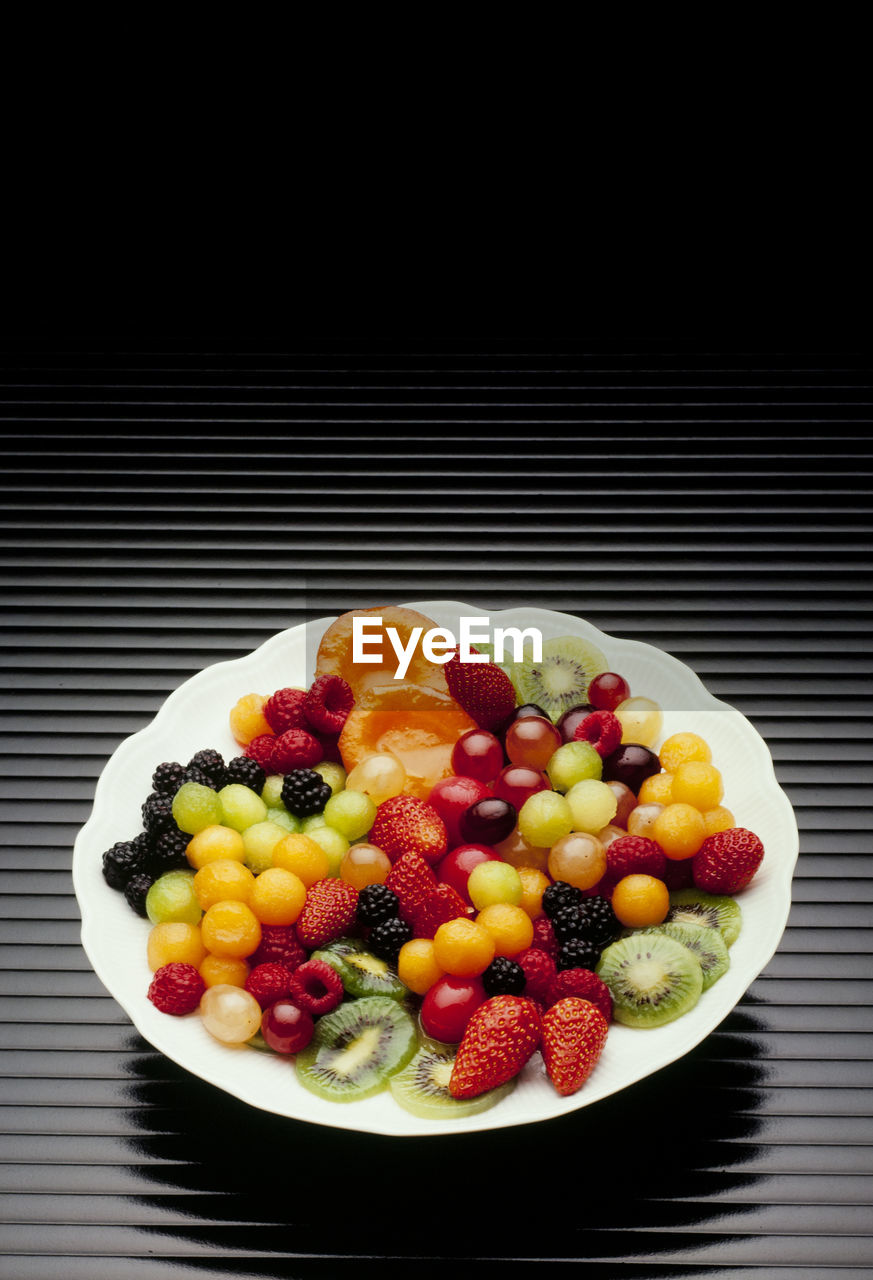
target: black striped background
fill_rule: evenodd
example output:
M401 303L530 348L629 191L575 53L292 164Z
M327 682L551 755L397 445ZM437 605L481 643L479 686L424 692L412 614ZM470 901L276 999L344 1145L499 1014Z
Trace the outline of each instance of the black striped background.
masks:
M2 1274L22 1280L202 1276L439 1275L452 1259L473 1260L485 1276L584 1268L614 1276L868 1277L871 1271L871 865L868 815L870 771L870 358L868 352L707 350L690 342L295 343L153 342L135 348L69 339L55 349L10 342L2 369L3 822L0 1175L3 1195ZM79 947L70 850L107 757L124 737L147 723L171 689L208 663L244 654L280 628L358 605L444 596L495 609L531 602L585 616L601 629L660 645L694 667L713 693L744 711L767 740L802 831L791 924L776 957L729 1019L685 1060L568 1120L487 1135L410 1142L319 1130L249 1110L156 1055L104 991Z

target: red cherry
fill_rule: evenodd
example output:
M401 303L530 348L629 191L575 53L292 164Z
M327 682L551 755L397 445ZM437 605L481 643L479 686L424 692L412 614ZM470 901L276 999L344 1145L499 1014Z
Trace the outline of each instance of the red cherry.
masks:
M486 993L480 977L464 978L451 975L446 975L431 986L424 998L420 1012L421 1024L426 1034L437 1040L451 1044L460 1043L472 1013L486 1000Z
M314 1024L311 1015L289 1000L279 1000L265 1010L262 1019L261 1029L264 1040L275 1051L282 1054L295 1054L307 1046L314 1032Z
M588 699L592 707L597 710L614 711L619 704L630 696L630 687L627 681L619 674L612 672L604 672L597 676L590 682L587 693Z
M501 799L508 801L518 811L530 796L542 790L550 789L548 778L541 772L526 765L518 765L510 764L502 770L494 784L494 794Z
M449 849L461 842L459 823L461 816L469 806L492 795L491 789L478 779L467 776L452 776L436 782L427 799L440 815L446 827Z
M472 902L467 891L467 881L474 867L485 861L492 860L503 860L493 847L482 844L460 844L445 855L436 870L439 881L450 884L468 903Z
M471 777L485 783L491 783L502 767L504 762L503 748L499 740L494 734L482 729L474 729L466 732L456 741L451 758L451 767L456 775Z

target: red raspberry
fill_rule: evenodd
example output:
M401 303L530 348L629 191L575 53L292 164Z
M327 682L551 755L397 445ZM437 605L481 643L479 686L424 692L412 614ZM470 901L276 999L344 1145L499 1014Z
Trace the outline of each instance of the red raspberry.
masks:
M337 1006L343 999L344 989L342 980L337 972L327 962L317 959L310 959L300 966L292 975L290 989L290 999L299 1007L313 1016L320 1016Z
M321 747L322 751L322 762L333 762L342 765L343 761L339 746L339 734L328 734L318 731L312 730L312 736L317 740Z
M279 926L262 924L261 929L261 941L257 949L249 959L249 963L254 966L272 962L279 962L292 972L307 959L307 953L297 938L294 926Z
M526 982L524 994L544 1006L548 1005L557 970L554 958L545 951L533 945L514 958L524 971Z
M197 1008L206 986L198 971L192 964L173 962L160 967L155 973L148 989L148 998L160 1011L175 1016L182 1016L191 1012Z
M667 860L662 848L657 842L647 837L626 835L618 838L610 843L607 848L607 868L606 879L615 882L630 874L646 874L659 879L663 877Z
M267 1008L278 1000L289 997L292 971L283 964L275 961L256 965L250 972L245 983L245 989L257 999L262 1009Z
M253 759L269 774L275 772L273 765L273 749L277 740L274 735L266 734L261 734L252 739L245 748L244 754Z
M550 1005L567 996L575 996L587 1000L598 1007L608 1022L612 1020L612 998L609 988L593 971L580 968L571 968L557 972L551 990L549 1001Z
M747 886L759 868L764 855L764 847L759 837L747 829L736 827L715 834L707 838L691 861L694 884L704 891L715 894L730 894L738 892Z
M306 729L306 724L303 707L306 696L305 690L292 688L284 688L274 693L263 706L263 713L267 721L276 734L280 734L291 728Z
M693 875L693 858L680 859L682 860L667 859L663 874L661 878L671 892L677 890L690 887L694 884Z
M348 715L354 705L354 695L350 685L338 675L324 674L316 678L305 697L304 710L307 723L313 729L322 733L337 734L341 731Z
M544 914L533 921L533 937L532 946L545 952L555 960L558 954L558 945L551 922Z
M286 774L297 768L310 769L322 760L322 747L315 737L306 730L293 728L284 732L275 739L271 760L273 773Z
M575 740L585 740L592 744L600 756L604 758L612 753L620 744L623 731L621 722L611 711L601 710L590 713L576 727L573 736Z

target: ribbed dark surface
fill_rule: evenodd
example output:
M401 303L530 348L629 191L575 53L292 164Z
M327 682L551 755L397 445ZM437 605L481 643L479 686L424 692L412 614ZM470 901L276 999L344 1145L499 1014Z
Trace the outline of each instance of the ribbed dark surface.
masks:
M287 351L173 347L107 354L96 342L47 353L15 345L3 360L3 693L2 1108L3 1274L19 1280L249 1276L441 1275L448 1259L476 1260L478 1275L515 1275L538 1259L547 1275L590 1262L596 1273L621 1276L868 1277L873 1269L870 1207L873 1140L870 795L870 467L871 371L868 353L703 351L683 344L422 344L407 349L353 342ZM529 602L582 615L606 631L639 638L676 654L758 726L797 814L802 840L790 925L777 955L734 1013L688 1059L564 1121L482 1135L412 1142L319 1130L252 1111L185 1073L149 1048L95 978L81 949L70 872L72 840L89 813L96 779L116 744L149 721L171 689L208 663L243 655L280 628L359 604L451 596L496 609Z

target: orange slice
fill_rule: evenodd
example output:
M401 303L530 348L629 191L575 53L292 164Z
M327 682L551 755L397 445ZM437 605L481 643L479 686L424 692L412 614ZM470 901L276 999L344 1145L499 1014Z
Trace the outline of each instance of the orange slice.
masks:
M322 638L317 655L316 675L333 674L341 676L351 686L357 702L370 689L403 684L432 688L448 695L443 666L426 660L421 649L421 636L439 624L412 609L391 605L379 607L352 610L343 614L330 625ZM353 659L353 621L355 617L382 618L382 626L378 631L371 627L367 633L366 650L376 661L356 664ZM403 647L407 648L414 627L422 628L412 659L402 681L395 681L399 660L387 634L387 627L394 628Z

